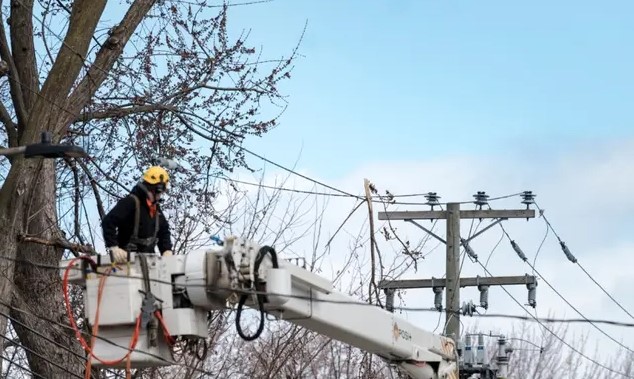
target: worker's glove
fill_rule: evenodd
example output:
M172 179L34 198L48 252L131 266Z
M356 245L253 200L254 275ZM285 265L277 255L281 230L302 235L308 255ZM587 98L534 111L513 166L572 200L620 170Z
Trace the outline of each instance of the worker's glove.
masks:
M128 252L124 250L117 246L116 246L108 248L108 251L109 249L111 259L113 263L124 263L127 261L128 257Z
M173 254L172 250L167 250L163 252L162 255L163 256L172 256Z

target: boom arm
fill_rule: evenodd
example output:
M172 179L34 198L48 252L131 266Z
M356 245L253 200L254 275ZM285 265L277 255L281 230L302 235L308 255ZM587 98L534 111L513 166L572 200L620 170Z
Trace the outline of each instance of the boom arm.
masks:
M172 293L172 299L162 299L161 308L167 329L172 336L204 336L203 328L196 324L202 323L206 326L205 311L226 308L227 303L238 303L239 312L243 306L260 309L265 313L374 354L395 365L415 379L458 378L457 357L454 340L421 329L381 308L358 301L335 290L331 282L309 271L285 261L278 261L275 251L269 247L262 247L251 241L231 237L226 239L224 245L213 249L193 251L184 256L151 257L157 261L156 277L164 277L172 282L172 289L157 286L156 291L164 296L168 292ZM169 364L169 356L162 362L133 354L132 367ZM87 307L90 316L94 311L95 283L91 284L87 279ZM106 334L111 333L108 327L109 317L102 314L100 318L100 329ZM123 355L124 350L113 353L113 348L104 343L101 347L104 355ZM114 290L106 283L103 296L107 303L109 291ZM134 327L132 317L127 317L128 328ZM120 335L120 327L112 329L114 335ZM149 345L136 348L150 350L154 347ZM131 301L130 305L133 309L137 304Z

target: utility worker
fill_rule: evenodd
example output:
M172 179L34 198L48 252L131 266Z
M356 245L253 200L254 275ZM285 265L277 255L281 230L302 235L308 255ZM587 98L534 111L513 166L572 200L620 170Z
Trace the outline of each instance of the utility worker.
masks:
M118 201L115 207L102 219L102 226L104 241L113 261L118 264L128 261L128 252L146 253L154 254L157 245L161 256L172 255L172 245L169 225L158 204L162 195L167 189L169 181L169 175L164 168L157 166L152 166L144 173L142 178L131 191L129 195Z

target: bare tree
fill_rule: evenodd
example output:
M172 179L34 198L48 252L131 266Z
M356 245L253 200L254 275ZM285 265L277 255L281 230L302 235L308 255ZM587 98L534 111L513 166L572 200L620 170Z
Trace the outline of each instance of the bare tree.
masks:
M211 205L215 195L208 184L212 176L246 164L244 152L238 148L248 135L260 135L275 125L277 116L283 109L283 99L278 90L279 81L289 77L294 55L279 60L264 62L253 48L246 45L247 32L230 39L227 25L229 6L201 0L190 2L144 0L122 1L117 5L103 0L14 0L2 6L3 22L0 26L1 90L0 120L3 125L0 140L5 146L14 147L38 142L41 130L51 132L54 142L64 141L82 144L93 157L85 162L57 162L13 157L3 173L0 194L0 272L0 310L21 322L14 326L21 343L25 346L30 368L48 378L68 377L69 373L80 374L84 368L70 356L81 351L68 331L11 309L16 307L32 310L34 314L66 322L61 304L56 272L21 263L54 264L63 256L61 246L70 241L86 242L87 204L76 199L90 197L101 213L108 205L108 199L127 191L141 170L159 156L179 159L186 169L175 176L173 191L195 212L215 214ZM54 341L61 341L72 349L60 349L32 331L35 329ZM105 21L104 10L111 5L108 18L119 18L113 25ZM6 330L7 320L0 317L0 334ZM56 199L66 199L65 206L56 209ZM51 361L64 363L64 370L55 367ZM34 245L33 238L49 243ZM73 226L65 233L59 226Z

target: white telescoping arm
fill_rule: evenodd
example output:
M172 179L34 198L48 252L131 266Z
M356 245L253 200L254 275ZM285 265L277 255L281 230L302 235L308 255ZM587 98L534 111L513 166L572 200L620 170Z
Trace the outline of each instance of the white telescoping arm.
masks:
M194 307L217 310L228 302L236 302L237 293L243 304L252 308L259 308L266 313L379 356L396 365L415 379L458 379L455 344L452 339L423 330L381 308L358 301L335 290L331 282L303 268L284 261L278 261L274 250L269 247L262 247L251 241L231 237L226 239L224 245L215 249L190 252L186 257L184 278L177 283L186 289L188 296Z

